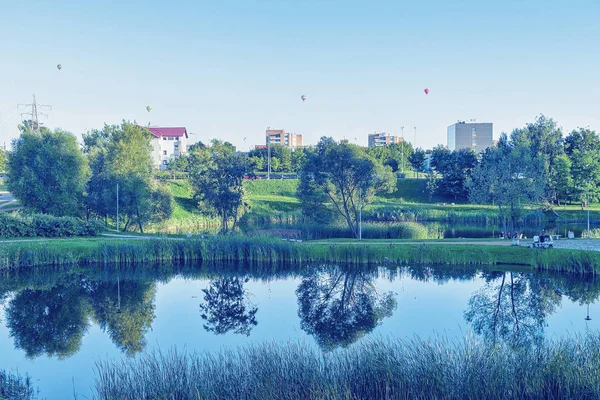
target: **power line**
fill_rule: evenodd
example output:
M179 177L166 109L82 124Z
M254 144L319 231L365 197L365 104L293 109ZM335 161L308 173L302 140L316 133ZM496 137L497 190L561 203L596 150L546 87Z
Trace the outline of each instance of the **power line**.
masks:
M20 110L21 108L25 110L29 109L32 111L26 112L22 112L20 116L30 116L30 120L33 126L31 127L34 131L39 133L39 115L45 116L47 119L49 115L39 110L40 109L44 109L46 108L51 110L53 108L49 105L38 105L36 101L35 94L33 96L33 102L29 104L18 104L17 106Z

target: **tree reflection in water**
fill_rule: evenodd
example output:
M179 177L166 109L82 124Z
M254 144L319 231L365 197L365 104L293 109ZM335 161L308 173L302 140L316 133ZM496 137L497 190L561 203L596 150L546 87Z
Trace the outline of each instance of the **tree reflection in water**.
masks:
M471 324L476 333L493 342L505 341L517 346L535 343L543 339L547 317L555 312L556 308L561 304L562 292L551 279L538 275L513 272L486 272L482 275L487 283L470 298L467 309L464 314L466 321Z
M102 330L108 333L114 344L125 353L131 356L144 350L146 345L145 334L150 329L155 316L155 307L154 300L156 292L155 283L142 281L112 281L110 282L93 282L90 294L90 300L92 305L94 318Z
M396 301L392 292L379 294L373 282L377 275L377 270L366 268L362 267L329 267L315 268L310 275L303 279L296 291L298 297L299 309L298 313L301 321L301 328L316 339L317 343L325 350L331 350L338 346L348 346L364 335L370 332L385 318L391 316L396 306Z
M58 284L50 289L42 290L25 289L19 292L14 298L10 300L6 309L6 325L14 339L16 348L24 350L27 358L34 358L43 354L64 358L74 354L80 349L82 339L88 327L90 306L85 294L77 284L65 285Z
M204 302L200 304L201 318L207 322L203 326L206 331L217 334L224 334L231 331L237 334L241 334L249 336L253 327L257 325L256 314L258 310L249 300L249 293L244 289L243 284L249 280L236 277L222 277L212 281L207 289L203 289L204 297Z
M6 317L6 325L14 339L16 348L23 349L29 359L44 355L51 357L65 358L77 352L91 320L95 320L103 330L107 331L114 344L129 356L143 350L146 343L144 337L154 318L154 297L156 289L154 282L140 281L121 281L107 280L91 281L77 274L64 276L49 289L25 289L20 291L8 302L5 313ZM121 293L117 292L119 284ZM120 308L118 299L120 294Z

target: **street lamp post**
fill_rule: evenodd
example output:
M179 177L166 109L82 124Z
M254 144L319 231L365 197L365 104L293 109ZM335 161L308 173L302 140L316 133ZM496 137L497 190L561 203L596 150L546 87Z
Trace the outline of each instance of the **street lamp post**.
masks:
M590 321L591 319L589 315L589 302L587 305L587 316L585 318L586 321Z
M402 140L401 157L402 170L402 174L404 174L404 133L403 135L404 126L403 126L399 129L401 129Z
M117 181L116 188L117 193L116 198L116 231L119 232L119 181Z
M268 127L267 130L267 138L268 156L268 168L267 179L270 180L271 166L271 158L270 139L270 135L269 130L270 132L270 127Z
M591 236L590 233L590 213L589 194L589 187L590 185L588 180L587 189L587 228L588 240Z
M361 192L359 188L359 227L358 225L359 240L362 240L362 190Z
M416 149L416 136L417 128L415 125L414 129L414 133L413 148Z

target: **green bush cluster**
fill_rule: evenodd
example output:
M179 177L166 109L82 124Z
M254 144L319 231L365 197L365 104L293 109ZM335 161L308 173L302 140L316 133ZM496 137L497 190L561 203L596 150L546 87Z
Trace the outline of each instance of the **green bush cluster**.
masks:
M57 217L43 214L21 215L0 214L0 237L5 238L34 237L61 237L84 236L97 236L101 231L101 225L95 222L89 221L84 221L71 217Z

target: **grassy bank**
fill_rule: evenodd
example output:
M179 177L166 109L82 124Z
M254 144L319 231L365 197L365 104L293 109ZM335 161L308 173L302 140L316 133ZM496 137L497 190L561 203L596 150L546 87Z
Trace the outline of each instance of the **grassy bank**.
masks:
M213 353L188 353L175 350L150 352L138 359L124 359L112 362L97 362L95 368L97 396L101 399L131 398L224 399L406 399L598 399L600 391L600 339L596 333L583 337L566 338L545 343L536 347L512 348L507 345L482 342L472 338L457 342L440 339L429 340L423 339L376 339L341 350L324 354L308 344L292 342L285 344L269 343Z
M32 386L30 378L28 376L24 377L14 373L8 372L4 370L0 370L0 400L27 400L34 399L36 394Z
M380 264L393 263L402 265L439 264L453 265L458 264L484 265L505 264L566 272L597 274L600 269L600 252L560 249L537 250L522 247L488 246L471 246L448 244L441 245L431 244L411 245L393 244L372 244L366 245L295 243L282 241L273 237L217 236L204 239L163 239L141 240L67 239L44 240L0 244L0 269L15 269L45 265L60 266L74 264L112 263L123 264L144 263L164 261L212 263L229 262L242 264L337 263L362 264Z

